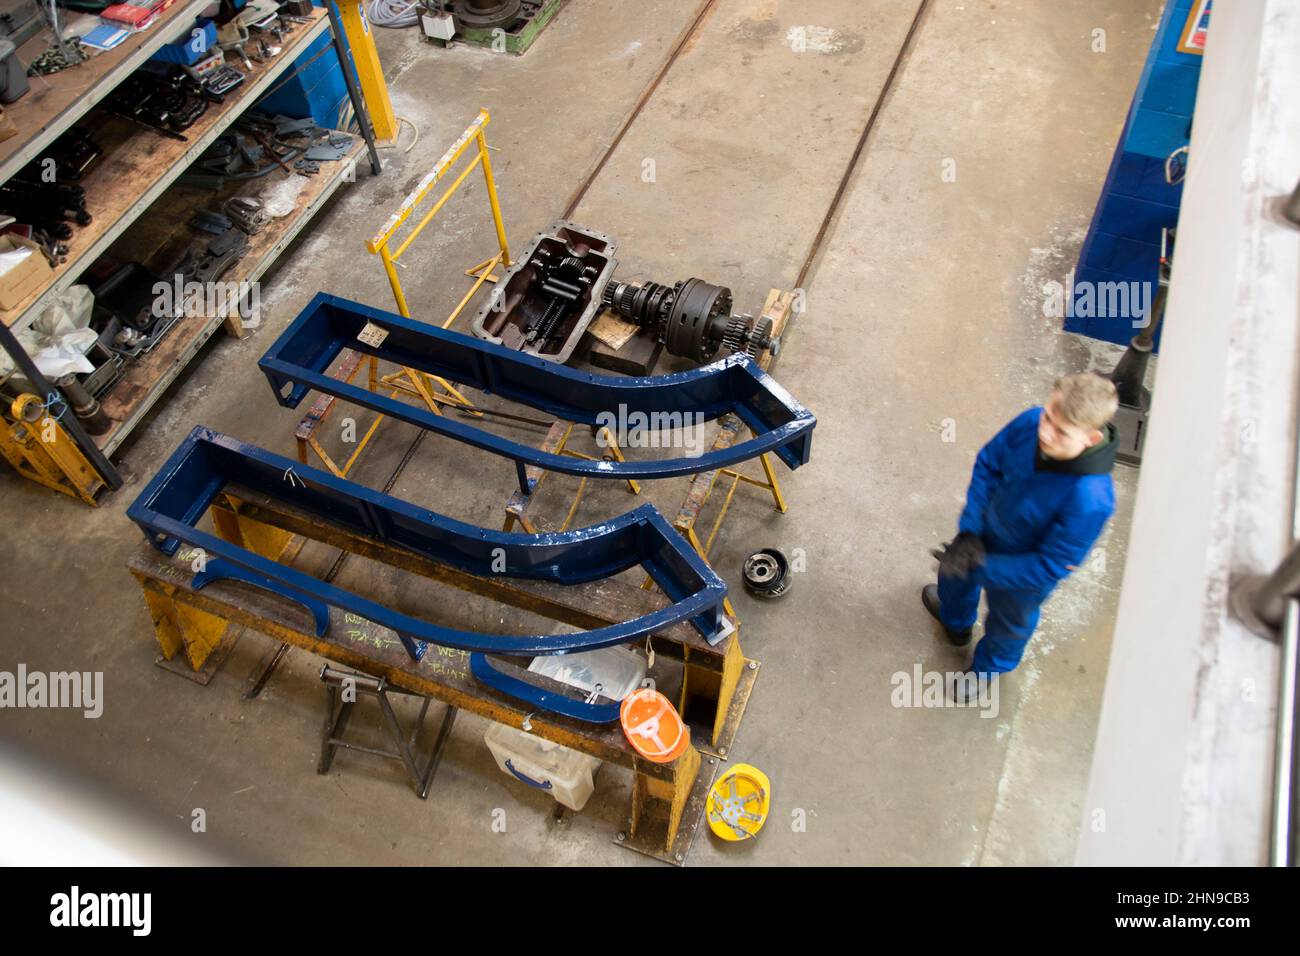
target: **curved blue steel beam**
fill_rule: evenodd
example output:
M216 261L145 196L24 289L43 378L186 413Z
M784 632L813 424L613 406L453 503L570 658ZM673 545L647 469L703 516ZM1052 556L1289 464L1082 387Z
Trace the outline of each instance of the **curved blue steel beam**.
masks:
M640 639L687 620L706 638L718 632L727 585L649 503L611 521L577 531L531 535L500 532L466 524L199 426L187 437L126 511L155 546L170 555L184 542L264 578L295 600L317 601L356 613L411 639L472 651L510 655L545 655L595 649ZM575 634L537 635L492 635L444 627L397 611L262 556L195 527L218 493L233 482L315 513L355 531L472 574L531 579L571 584L600 579L640 565L675 603L634 620Z
M605 376L576 371L539 358L320 292L261 358L259 363L281 404L294 409L312 388L513 460L521 473L525 463L558 472L596 478L647 479L689 475L735 464L772 451L792 469L808 461L815 417L748 356L736 355L690 371L650 377ZM726 449L693 457L632 461L587 460L545 452L326 374L335 357L348 348L549 412L559 418L594 425L644 414L649 423L707 421L734 411L756 436Z
M191 582L194 590L201 590L209 584L220 580L236 580L275 592L279 590L277 583L269 578L255 573L245 568L215 557L205 562L203 568L195 574ZM328 631L330 620L328 606L321 601L295 595L285 595L292 597L311 613L314 621L316 637L323 637ZM419 655L408 645L408 650L418 661Z
M485 654L473 652L470 656L470 666L472 675L482 683L532 706L579 720L594 723L611 723L619 719L621 706L619 701L604 704L580 700L562 693L545 689L522 679L514 677L493 666Z

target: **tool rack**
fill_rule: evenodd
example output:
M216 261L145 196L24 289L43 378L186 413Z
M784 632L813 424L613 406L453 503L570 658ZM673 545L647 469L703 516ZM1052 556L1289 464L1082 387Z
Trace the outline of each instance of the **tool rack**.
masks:
M66 262L54 267L48 280L11 311L0 311L0 344L13 358L18 370L46 397L55 393L12 334L30 325L58 295L77 282L86 268L107 250L144 256L160 247L170 229L182 229L199 191L175 181L239 116L286 74L299 55L319 37L329 31L362 133L339 162L323 166L300 193L293 213L272 221L251 238L247 254L221 278L223 283L256 282L343 182L351 181L362 151L368 149L372 172L381 170L373 133L350 61L340 41L343 31L334 4L326 0L326 7L313 9L307 23L289 23L280 54L245 71L245 80L185 131L185 142L168 138L113 116L94 133L106 154L82 181L95 221L74 231ZM0 143L0 183L8 179L96 106L159 48L171 40L209 3L205 0L175 3L150 29L133 35L117 47L59 73L33 80L31 92L5 109L18 134ZM140 357L100 401L114 425L106 434L89 436L70 413L59 419L73 443L110 488L122 483L109 459L220 325L233 336L243 335L244 327L230 305L214 314L186 317L173 328L152 352ZM46 30L24 45L19 55L27 61L50 40ZM265 182L287 174L276 170Z

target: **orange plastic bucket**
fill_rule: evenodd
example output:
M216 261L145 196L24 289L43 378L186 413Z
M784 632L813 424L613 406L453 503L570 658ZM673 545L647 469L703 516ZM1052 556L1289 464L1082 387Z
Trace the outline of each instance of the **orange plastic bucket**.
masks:
M620 720L625 735L635 750L646 759L658 763L670 763L684 753L690 741L689 731L671 703L664 695L650 688L641 688L624 698L620 707Z

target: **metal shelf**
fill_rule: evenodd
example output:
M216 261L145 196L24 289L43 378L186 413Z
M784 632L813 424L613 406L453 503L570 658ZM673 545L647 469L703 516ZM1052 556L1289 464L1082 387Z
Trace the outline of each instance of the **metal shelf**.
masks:
M107 249L284 71L309 44L330 28L325 10L314 8L310 24L294 24L279 55L265 64L256 64L243 83L228 95L224 103L210 105L208 110L186 133L187 141L180 142L114 117L106 122L100 140L106 154L83 181L94 222L74 230L67 262L57 267L46 284L15 309L0 313L0 318L16 332L28 326L56 296L77 282L84 268Z
M175 181L226 129L285 73L309 44L328 31L362 136L334 167L327 166L304 188L296 210L250 239L250 250L222 280L234 283L254 281L264 273L342 182L348 181L363 148L368 152L373 174L381 170L372 127L353 64L342 38L343 25L333 2L326 0L323 8L314 8L308 21L290 26L276 58L247 69L244 82L220 104L212 104L181 138L171 139L100 111L84 121L106 154L81 180L96 220L72 232L67 261L56 268L47 282L16 309L0 313L0 344L41 395L55 391L12 334L30 323L56 294L69 288L104 251L116 255L178 226L183 232L193 206L207 201ZM84 117L153 52L180 34L176 24L186 25L210 0L181 1L150 30L77 68L35 82L31 100L8 108L15 116L18 134L0 145L0 183L36 156L60 134ZM139 358L101 400L115 424L108 434L91 437L71 415L65 423L71 438L110 488L120 488L122 479L108 457L144 418L220 324L235 336L243 332L238 323L219 313L182 321L147 355ZM33 40L38 49L21 48L28 60L41 51L43 41ZM140 220L147 210L157 210L159 219ZM234 182L221 192L235 192L239 184Z
M114 452L155 405L169 386L228 317L224 311L210 315L182 318L153 351L135 362L123 377L102 399L104 410L116 420L112 430L103 435L93 436L95 443L106 456ZM357 135L347 154L334 164L322 164L322 171L308 180L294 211L285 217L273 220L251 239L249 252L218 281L223 284L251 283L259 279L343 182L350 181L357 162L366 147L364 140ZM186 188L160 200L160 205L193 208L193 190ZM265 183L287 178L288 174L276 171ZM184 230L185 216L176 218L177 228ZM164 214L180 210L162 209Z
M99 53L83 64L48 76L31 78L31 91L5 109L5 113L15 124L19 134L0 143L0 182L6 181L31 160L36 158L59 136L96 105L161 47L178 36L176 26L189 24L212 0L190 0L164 12L149 30L132 35L112 50ZM52 42L52 32L43 30L16 51L20 62L27 65Z

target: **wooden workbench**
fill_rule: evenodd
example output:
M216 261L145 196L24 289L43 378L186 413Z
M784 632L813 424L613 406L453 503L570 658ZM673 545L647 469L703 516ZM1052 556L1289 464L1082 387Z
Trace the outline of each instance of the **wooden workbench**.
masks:
M263 553L280 555L287 534L322 543L572 627L592 629L623 622L659 610L670 603L665 596L613 578L576 585L562 585L546 582L477 577L432 561L264 495L236 486L219 498L213 507L214 520L223 537ZM684 664L677 706L687 717L699 712L705 750L725 754L734 741L761 664L743 656L738 642L730 638L713 647L690 625L683 622L661 630L650 640L653 653ZM202 667L202 660L190 662L196 668Z

